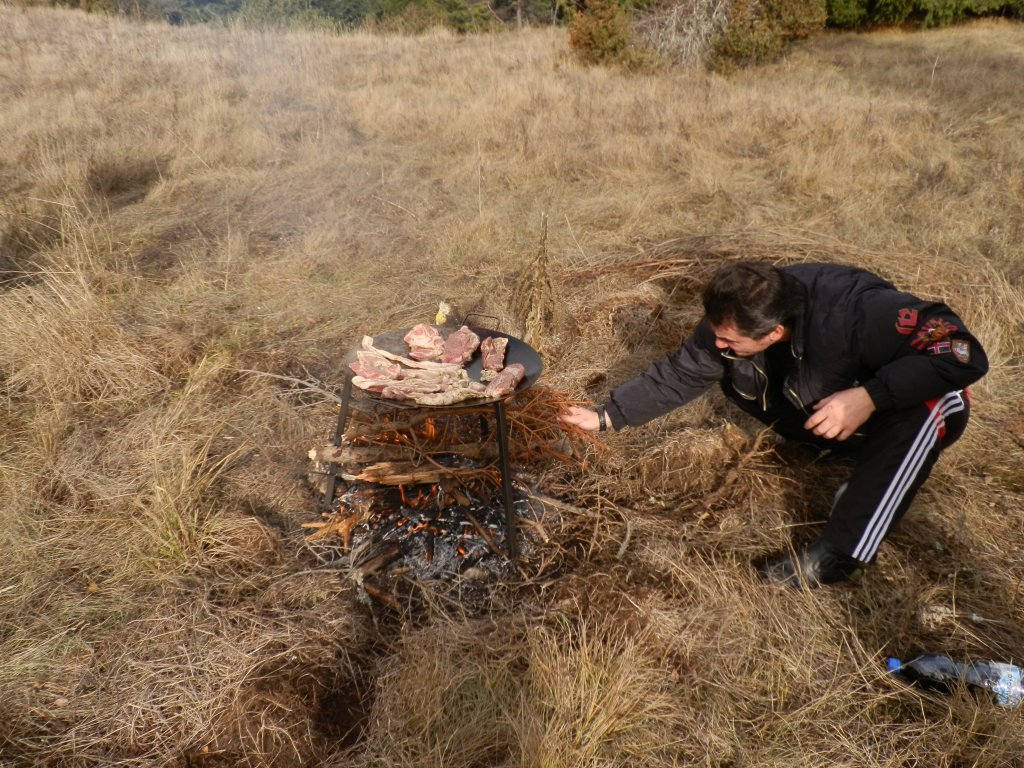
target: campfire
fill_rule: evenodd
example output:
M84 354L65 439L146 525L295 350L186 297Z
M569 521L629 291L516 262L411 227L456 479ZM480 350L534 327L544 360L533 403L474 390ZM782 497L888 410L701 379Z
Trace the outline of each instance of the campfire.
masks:
M303 524L311 532L307 540L324 557L348 558L353 576L371 598L397 608L396 580L483 582L516 574L521 550L527 554L548 538L544 523L545 507L533 489L513 477L513 469L579 462L589 436L561 424L556 416L573 402L548 387L532 386L541 368L537 357L531 374L513 397L442 407L412 406L346 387L334 443L310 450L325 507L320 520ZM510 336L510 346L521 358L536 354Z

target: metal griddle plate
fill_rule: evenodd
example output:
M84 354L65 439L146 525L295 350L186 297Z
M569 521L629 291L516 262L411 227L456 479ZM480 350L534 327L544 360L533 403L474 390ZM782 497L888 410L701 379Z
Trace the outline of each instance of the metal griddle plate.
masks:
M489 329L470 326L471 330L483 340L489 336L507 338L505 365L516 363L523 365L525 372L523 378L512 393L500 398L472 398L455 404L432 406L420 404L415 402L383 398L379 394L355 388L362 394L384 403L405 408L429 408L443 410L473 407L478 407L514 397L532 386L538 379L544 367L539 354L527 343L509 334ZM373 337L374 347L408 358L409 349L404 340L410 329L383 332ZM468 375L473 381L481 381L482 362L480 350L478 348L473 357L465 367ZM356 351L361 348L361 344L344 358L346 375L351 375L350 363L356 361ZM445 339L460 326L436 326Z

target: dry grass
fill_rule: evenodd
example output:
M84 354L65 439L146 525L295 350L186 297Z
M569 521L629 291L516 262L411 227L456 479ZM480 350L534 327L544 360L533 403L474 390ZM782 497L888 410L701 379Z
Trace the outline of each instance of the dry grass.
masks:
M129 25L116 19L0 5L0 374L4 401L0 435L0 764L7 766L602 766L1018 766L1024 750L1019 718L966 695L925 696L883 676L883 656L925 650L1024 659L1022 534L1024 394L1019 375L1024 311L1023 28L998 21L924 34L894 32L820 37L769 68L723 77L685 69L640 76L575 66L557 29L487 37L283 34ZM697 289L717 263L742 257L859 262L924 295L948 298L985 342L994 368L975 389L975 417L861 585L809 594L772 591L754 578L751 560L812 535L841 477L841 467L810 466L713 395L646 428L615 434L579 468L542 467L535 479L569 503L550 508L518 581L496 589L487 615L438 600L401 617L362 599L354 584L307 548L300 524L317 518L316 499L305 482L307 450L331 433L334 403L243 369L338 382L341 356L363 334L430 319L440 301L494 316L507 331L543 333L547 382L574 397L596 398L675 345L697 320ZM529 290L542 272L551 290Z

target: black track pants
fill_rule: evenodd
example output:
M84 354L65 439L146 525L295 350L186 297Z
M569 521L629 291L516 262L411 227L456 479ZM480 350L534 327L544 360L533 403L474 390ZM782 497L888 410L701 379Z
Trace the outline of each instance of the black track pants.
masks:
M782 398L766 412L755 402L743 400L723 386L727 396L745 411L767 424L784 437L835 451L836 455L854 459L855 464L852 474L837 496L822 536L839 551L863 562L872 562L881 542L901 519L929 474L941 450L953 444L962 434L969 418L969 399L964 391L951 392L932 401L908 408L875 413L852 438L842 442L818 437L802 427L808 417Z

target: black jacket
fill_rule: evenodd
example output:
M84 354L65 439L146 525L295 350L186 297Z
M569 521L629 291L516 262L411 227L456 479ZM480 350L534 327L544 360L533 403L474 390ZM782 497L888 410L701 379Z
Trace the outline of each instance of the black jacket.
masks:
M691 401L719 381L743 398L759 401L766 410L768 398L780 390L793 405L810 415L816 402L833 393L864 385L879 411L909 407L967 386L985 375L989 366L983 348L948 305L921 300L862 269L826 264L805 264L781 268L807 288L806 310L793 324L788 355L762 354L749 358L736 357L715 347L713 332L705 319L679 350L650 366L645 372L615 389L605 407L614 428L641 425Z

